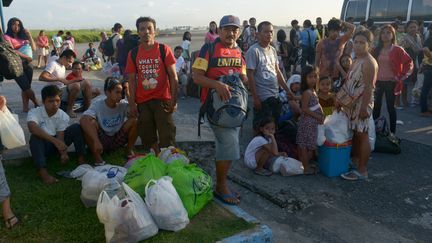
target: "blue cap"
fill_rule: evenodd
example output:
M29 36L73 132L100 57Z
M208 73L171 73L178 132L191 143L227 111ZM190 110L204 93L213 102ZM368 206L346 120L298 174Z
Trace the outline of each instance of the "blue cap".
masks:
M228 26L234 26L240 28L240 19L237 17L233 15L226 15L225 17L224 15L220 21L219 27L222 28Z

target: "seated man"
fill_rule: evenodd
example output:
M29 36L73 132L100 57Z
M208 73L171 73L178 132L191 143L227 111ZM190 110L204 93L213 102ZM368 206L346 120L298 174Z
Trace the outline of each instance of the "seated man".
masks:
M85 97L89 97L93 98L101 94L100 89L95 87L91 87L90 81L84 78L83 78L82 74L83 70L83 64L78 61L74 61L72 65L72 72L70 73L66 76L66 80L70 81L75 80L81 80L80 84L83 88L81 92L78 95L77 99L81 99L85 102L84 103L83 109L85 110L89 108L92 99L88 99ZM90 92L90 94L87 93ZM91 88L86 88L89 87Z
M84 133L84 137L92 153L95 160L95 165L101 165L105 164L101 155L104 151L111 150L115 150L120 148L127 144L126 153L129 157L134 155L133 149L137 136L137 119L132 117L127 117L128 102L126 100L122 100L122 85L120 81L114 78L110 77L105 80L104 91L106 95L106 99L100 99L92 103L89 109L85 111L80 121L81 126Z
M66 112L71 118L75 118L77 116L73 111L73 106L80 93L83 94L85 100L89 100L88 104L90 104L91 96L91 92L92 88L90 82L86 81L81 82L82 78L77 78L70 80L66 80L66 67L70 67L76 57L76 55L73 50L67 49L61 53L59 59L53 59L49 62L44 71L40 74L39 79L41 81L53 82L62 91L62 95L61 100L67 103Z
M69 159L67 152L67 148L73 143L78 156L78 163L81 164L85 163L85 145L79 124L73 124L68 126L70 119L65 112L59 109L61 92L59 88L55 85L49 85L44 87L41 91L43 106L38 107L30 110L27 117L27 124L31 135L29 143L33 160L38 170L38 173L44 183L49 184L57 182L57 179L48 174L46 167L46 160L49 155L58 153L60 156L60 163L66 163Z
M187 95L187 83L188 79L187 70L187 63L182 56L183 48L180 46L176 46L174 50L174 56L176 59L176 70L179 82L179 93L181 94L181 98L185 98Z

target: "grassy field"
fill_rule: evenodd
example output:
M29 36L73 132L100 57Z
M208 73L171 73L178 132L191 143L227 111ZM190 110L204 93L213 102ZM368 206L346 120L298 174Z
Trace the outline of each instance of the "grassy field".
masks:
M2 223L0 227L0 242L105 242L104 227L98 220L95 208L85 208L80 199L81 181L61 178L59 183L51 186L44 186L37 177L31 159L26 159L21 166L6 165L5 168L8 181L12 192L11 203L14 211L20 220L20 225L12 230L7 230ZM147 242L213 242L253 227L254 225L237 218L213 202L211 202L197 215L185 229L177 233L162 231L154 237ZM62 167L56 158L52 158L48 164L50 173L65 170L71 170L77 166L72 163ZM121 151L105 155L105 160L112 164L124 164L124 155Z
M105 30L92 29L92 30L87 29L83 29L81 30L70 30L70 31L75 39L76 43L96 42L100 41L100 32L105 31L109 35L112 33ZM57 34L58 31L48 31L48 30L44 32L49 38L50 40L53 35ZM40 30L30 30L31 33L34 39L38 36ZM65 34L68 30L64 30Z

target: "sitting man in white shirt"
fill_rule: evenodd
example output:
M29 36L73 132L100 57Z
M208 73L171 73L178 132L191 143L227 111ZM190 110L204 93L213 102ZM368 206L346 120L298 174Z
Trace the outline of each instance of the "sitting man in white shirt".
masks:
M69 159L67 152L67 148L73 143L78 157L78 163L81 164L85 163L85 144L79 124L73 124L69 126L69 116L63 111L59 109L61 90L55 85L49 85L44 87L41 91L43 106L31 109L28 114L27 119L27 124L31 135L29 143L33 160L37 168L39 175L44 183L51 184L58 182L58 180L50 175L46 168L46 160L49 155L56 154L60 154L60 163L65 164Z
M127 143L126 152L128 159L135 155L134 154L133 150L137 137L137 119L134 117L128 117L127 111L128 107L128 103L126 100L122 100L122 85L120 81L115 78L110 77L105 80L104 90L106 97L105 99L99 99L93 102L87 111L85 111L80 121L81 126L84 133L85 140L90 149L95 160L95 165L104 165L105 163L102 157L103 151L112 151L124 147Z
M174 55L176 59L176 70L179 82L179 89L181 96L179 97L184 98L187 96L187 91L186 89L188 80L187 69L188 64L184 59L182 56L183 48L180 46L176 46L174 50Z
M61 53L59 59L53 59L49 62L44 71L40 74L39 79L41 81L53 82L62 92L61 101L67 102L66 112L71 118L75 118L77 116L73 111L73 107L77 98L82 98L85 100L92 100L92 89L91 85L89 81L78 77L68 80L66 78L66 67L70 67L74 61L76 55L73 50L67 49Z

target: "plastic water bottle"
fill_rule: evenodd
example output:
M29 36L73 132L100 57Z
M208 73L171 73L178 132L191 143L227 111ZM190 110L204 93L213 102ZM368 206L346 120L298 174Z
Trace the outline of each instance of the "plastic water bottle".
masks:
M107 174L107 181L104 187L104 191L107 193L110 198L113 198L116 194L119 198L120 200L124 194L121 192L123 191L121 186L115 178L119 170L118 169L118 168L110 168ZM112 170L114 169L117 169L117 171Z

